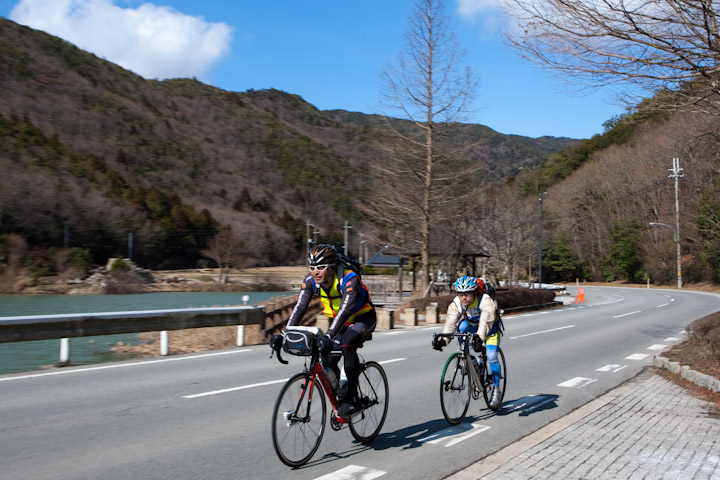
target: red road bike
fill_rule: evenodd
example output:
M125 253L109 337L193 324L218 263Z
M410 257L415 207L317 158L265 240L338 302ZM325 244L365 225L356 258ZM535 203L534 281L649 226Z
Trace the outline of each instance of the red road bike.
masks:
M324 334L318 327L288 327L288 332L296 331L307 332L308 340L302 354L305 358L305 366L303 371L292 376L283 386L278 396L274 407L272 419L272 437L274 449L282 462L291 467L297 467L307 463L317 450L324 434L327 415L327 407L326 396L330 404L330 424L333 430L341 430L346 424L355 439L362 443L370 442L378 435L386 418L388 407L389 393L387 376L381 365L373 361L365 361L361 356L360 371L358 382L358 397L361 409L347 419L338 416L340 386L335 379L335 375L329 367L332 358L342 355L334 352L327 356L320 355L316 340ZM289 363L281 357L281 350L276 350L279 361L284 364ZM291 351L285 353L298 354Z

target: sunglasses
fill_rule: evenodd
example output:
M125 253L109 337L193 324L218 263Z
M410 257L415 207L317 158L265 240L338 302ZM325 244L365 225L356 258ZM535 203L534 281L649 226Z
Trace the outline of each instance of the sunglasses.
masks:
M472 296L475 294L472 292L460 292L459 291L458 296Z
M309 268L310 272L314 272L317 271L322 272L326 270L330 265L328 264L322 264L320 265L313 265L309 266Z

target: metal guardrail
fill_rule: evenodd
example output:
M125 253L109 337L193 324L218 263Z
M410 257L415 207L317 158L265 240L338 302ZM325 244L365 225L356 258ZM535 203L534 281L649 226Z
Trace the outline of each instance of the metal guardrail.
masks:
M243 330L245 325L263 324L265 316L263 307L244 306L242 307L221 307L194 309L178 309L114 312L66 314L8 317L0 317L0 343L54 339L61 339L60 354L60 364L68 364L70 355L69 338L78 337L157 331L161 331L161 355L167 355L168 347L167 331L194 328L238 325L238 345L243 346Z

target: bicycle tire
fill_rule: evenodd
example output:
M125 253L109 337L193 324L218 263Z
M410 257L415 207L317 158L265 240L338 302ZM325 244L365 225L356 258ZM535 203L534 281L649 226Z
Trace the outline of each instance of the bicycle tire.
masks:
M441 408L446 421L452 425L456 425L463 421L468 409L470 400L470 377L465 366L465 359L463 354L459 352L455 352L447 360L443 370L440 385L440 392Z
M482 377L483 389L483 396L487 407L493 411L498 411L504 398L506 386L507 374L507 369L504 354L501 348L498 346L498 359L501 369L501 375L498 387L500 390L500 402L496 408L491 408L491 396L493 384L492 381L492 375L490 371L487 356L483 357L484 364Z
M358 379L358 397L364 408L360 413L351 417L349 428L354 438L361 443L367 443L373 440L379 433L386 419L389 403L389 387L386 373L379 363L372 361L365 363Z
M297 467L305 464L316 452L324 435L327 412L325 396L322 388L319 382L312 382L312 388L309 395L306 386L311 385L311 375L307 373L298 373L292 377L284 384L278 396L274 407L271 432L274 449L280 460L285 464L292 467Z

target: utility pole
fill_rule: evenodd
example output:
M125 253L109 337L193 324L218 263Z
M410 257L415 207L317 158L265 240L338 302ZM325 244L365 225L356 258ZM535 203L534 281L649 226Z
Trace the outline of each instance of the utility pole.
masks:
M683 169L679 167L679 157L673 157L673 165L672 169L668 169L671 173L668 178L674 178L675 182L675 216L676 224L675 228L676 242L677 270L677 285L679 289L682 288L681 254L680 239L679 207L678 179L685 176L681 173Z
M132 261L133 247L133 232L129 232L128 235L128 259Z
M309 251L310 237L310 227L313 226L309 221L310 220L306 220L306 225L305 223L306 228L305 239L305 259L307 259Z
M539 200L539 254L538 283L539 283L538 287L542 290L542 259L543 225L543 197L548 192L543 192L539 194L538 202Z
M348 243L349 245L348 238L348 234L349 230L353 227L348 225L348 221L346 220L343 227L344 231L344 253L347 257L348 253Z

